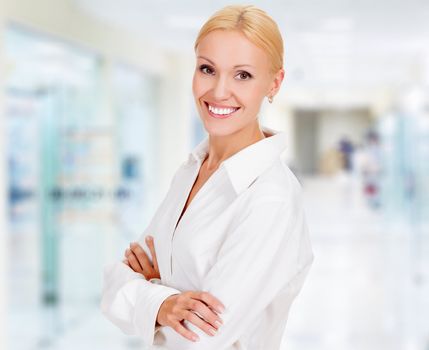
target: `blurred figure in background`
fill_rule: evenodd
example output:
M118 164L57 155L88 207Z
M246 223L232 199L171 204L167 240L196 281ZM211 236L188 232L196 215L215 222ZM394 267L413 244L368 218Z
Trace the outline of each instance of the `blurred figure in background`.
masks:
M375 209L379 208L380 204L380 186L382 166L381 165L381 154L379 142L379 134L374 130L369 130L365 137L365 143L356 155L354 159L357 168L358 174L361 178L362 184L362 188L365 199L370 208Z
M352 142L347 136L344 136L340 139L339 144L339 150L341 153L343 157L343 168L346 172L350 172L352 169L352 159L354 150L354 146Z

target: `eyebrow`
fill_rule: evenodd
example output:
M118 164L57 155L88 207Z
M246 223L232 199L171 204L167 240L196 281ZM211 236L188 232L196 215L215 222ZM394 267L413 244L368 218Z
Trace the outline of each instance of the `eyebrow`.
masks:
M254 68L252 65L246 64L242 64L238 65L235 65L233 68L243 67L246 66ZM201 58L206 60L211 63L211 64L215 66L215 63L209 59L203 56L198 56L196 57Z

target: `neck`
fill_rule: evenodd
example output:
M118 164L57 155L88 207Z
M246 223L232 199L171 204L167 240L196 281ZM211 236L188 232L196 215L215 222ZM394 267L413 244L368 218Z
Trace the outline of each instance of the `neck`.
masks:
M207 158L205 159L206 165L206 169L209 171L213 171L217 169L222 162L244 148L265 138L271 135L266 135L262 130L258 122L255 124L240 130L232 134L219 136L217 135L209 135L209 145Z

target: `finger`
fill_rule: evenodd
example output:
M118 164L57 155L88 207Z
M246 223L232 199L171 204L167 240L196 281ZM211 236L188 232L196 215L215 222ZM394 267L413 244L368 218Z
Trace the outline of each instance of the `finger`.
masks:
M121 261L123 262L123 263L130 267L130 263L129 265L128 259L125 259Z
M143 270L140 264L139 263L138 259L136 257L133 252L130 252L128 256L128 260L132 269L136 272L143 274Z
M152 258L152 262L154 267L156 271L159 271L158 265L155 248L154 245L154 241L152 236L148 236L147 238L146 236L146 243L151 253Z
M181 322L176 322L172 327L176 332L184 337L189 340L195 342L199 340L199 339L198 335L184 327Z
M143 270L148 272L153 270L153 267L150 261L142 247L141 247L138 243L134 242L130 244L131 251L134 253L138 260Z
M189 298L185 306L188 310L192 310L199 318L203 320L206 325L202 330L205 331L213 327L217 330L221 326L222 322L221 318L214 312L204 303L197 299Z
M225 306L220 302L221 301L209 293L207 292L202 291L192 292L191 290L191 297L195 299L201 300L213 309L220 313L224 312L225 308Z
M184 310L183 313L182 318L187 320L199 328L203 331L210 336L214 336L217 332L217 328L211 327L213 326L206 322L193 312L188 310Z

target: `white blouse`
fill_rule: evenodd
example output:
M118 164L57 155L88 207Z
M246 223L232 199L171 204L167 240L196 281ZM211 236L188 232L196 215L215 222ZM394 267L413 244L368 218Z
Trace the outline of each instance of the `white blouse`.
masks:
M122 262L115 262L105 267L101 308L104 314L126 334L141 336L144 343L152 349L184 350L189 349L214 350L275 350L280 348L282 337L292 302L301 289L314 258L304 213L300 184L286 164L285 158L286 134L262 126L267 137L241 150L222 162L197 193L175 228L177 222L208 151L208 137L197 145L174 175L168 193L138 241L150 258L150 253L144 241L146 235L153 235L162 284L151 283ZM190 290L209 292L221 301L226 309L220 316L224 322L215 336L210 336L189 322L184 320L185 325L199 336L199 342L189 341L169 327L155 327L157 314L160 306L168 296Z

